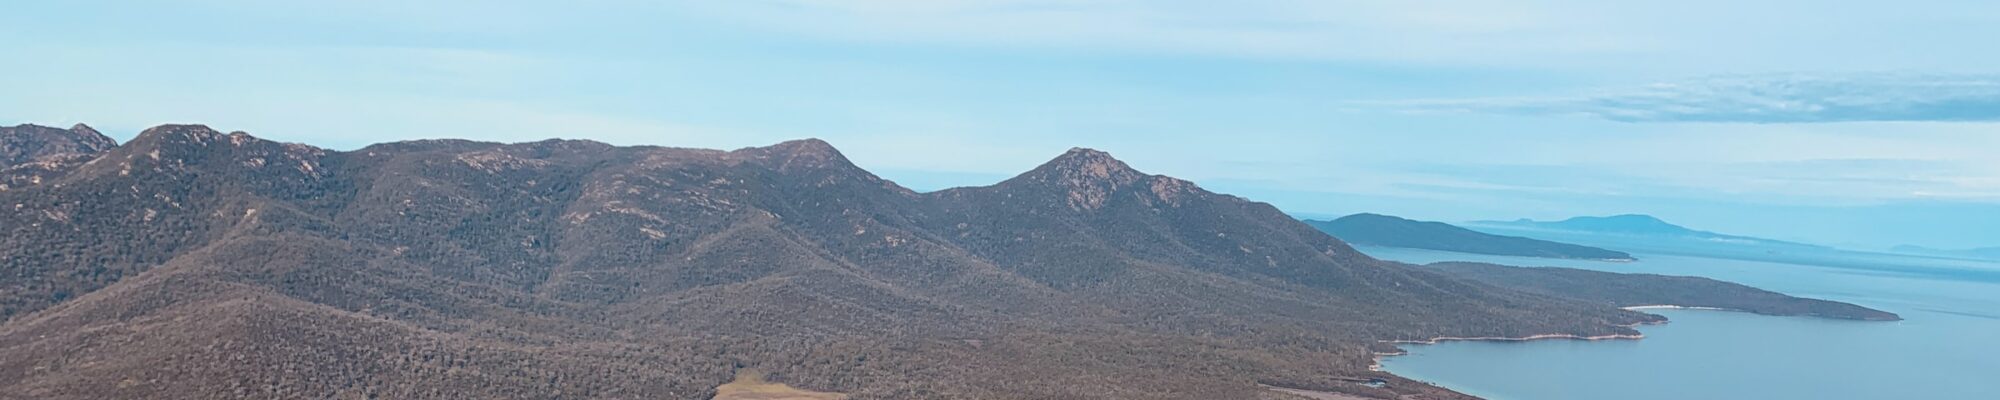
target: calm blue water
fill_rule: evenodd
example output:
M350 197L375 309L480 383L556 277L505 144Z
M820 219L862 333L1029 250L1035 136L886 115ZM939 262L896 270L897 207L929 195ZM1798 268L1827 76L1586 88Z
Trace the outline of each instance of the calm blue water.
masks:
M1802 400L1882 399L2000 399L2000 283L1987 278L2000 272L2000 264L1861 253L1834 267L1807 264L1830 256L1816 255L1795 262L1752 261L1658 254L1634 254L1642 260L1628 264L1477 255L1409 249L1361 248L1377 258L1416 263L1456 260L1530 266L1558 266L1608 271L1704 276L1801 296L1850 302L1898 313L1905 322L1863 322L1698 310L1647 310L1671 318L1670 324L1640 328L1649 337L1635 341L1450 342L1434 345L1405 346L1410 355L1384 358L1383 365L1390 372L1494 400L1715 399Z

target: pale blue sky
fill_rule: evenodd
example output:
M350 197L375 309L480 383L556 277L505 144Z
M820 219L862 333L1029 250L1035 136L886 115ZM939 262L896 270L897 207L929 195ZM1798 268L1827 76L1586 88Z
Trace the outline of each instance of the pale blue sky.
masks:
M992 183L1078 145L1106 150L1145 170L1188 178L1212 189L1266 201L1303 216L1370 211L1449 221L1648 212L1695 228L1833 244L1876 246L1910 243L1947 247L2000 246L2000 44L2000 7L1984 1L1845 2L1803 1L1157 1L882 0L606 1L384 1L294 2L199 0L16 2L0 13L0 123L92 124L122 139L160 122L196 122L276 139L346 149L372 142L437 137L516 141L565 136L628 144L734 148L809 136L829 140L863 166L917 189Z

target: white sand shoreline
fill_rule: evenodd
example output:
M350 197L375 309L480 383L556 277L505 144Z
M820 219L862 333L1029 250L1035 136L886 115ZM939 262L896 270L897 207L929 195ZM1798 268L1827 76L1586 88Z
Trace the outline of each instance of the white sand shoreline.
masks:
M1683 306L1673 305L1642 305L1640 306L1634 306L1622 307L1622 309L1635 311L1639 310L1654 309L1673 309L1696 310L1727 311L1741 311L1732 309L1712 307Z
M1410 344L1431 345L1451 341L1486 341L1519 342L1542 340L1583 340L1587 341L1610 340L1635 340L1644 339L1646 335L1642 334L1617 334L1586 336L1571 334L1542 334L1519 337L1438 337L1421 340L1390 340L1384 342L1397 345ZM1374 352L1373 362L1368 367L1370 371L1386 372L1380 362L1385 357L1408 355L1408 350L1398 349L1394 352ZM1621 307L1627 310L1660 309L1681 309L1735 311L1727 309L1707 307L1694 307L1670 305L1644 305L1640 306ZM1622 325L1629 328L1646 325L1658 325L1670 322L1663 320L1655 322L1645 322Z
M1422 340L1393 340L1385 342L1398 345L1409 344L1431 345L1451 341L1486 341L1519 342L1543 340L1583 340L1587 341L1610 340L1637 340L1645 338L1645 334L1618 334L1587 336L1568 334L1541 334L1522 337L1440 337ZM1384 357L1408 355L1408 350L1400 350L1396 352L1375 352L1373 362L1368 366L1369 371L1386 372L1381 363ZM1628 326L1649 325L1647 324L1634 324Z
M1435 344L1450 341L1508 341L1512 342L1557 339L1584 340L1590 341L1603 340L1644 339L1644 334L1618 334L1587 336L1568 334L1540 334L1521 337L1440 337L1422 340L1396 340L1388 342L1395 344Z
M1644 334L1618 334L1587 336L1568 334L1539 334L1520 337L1439 337L1421 340L1392 340L1384 342L1398 345L1411 344L1430 345L1451 341L1483 341L1520 342L1542 340L1583 340L1587 341L1610 340L1637 340L1646 338ZM1688 306L1661 304L1620 307L1621 309L1635 311L1657 309L1692 310L1745 312L1741 310L1712 307ZM1399 348L1396 352L1375 352L1373 360L1368 369L1375 372L1387 372L1381 364L1382 358L1406 355L1410 352ZM1658 325L1670 322L1664 320L1655 322L1645 322L1623 325L1627 327L1636 327L1646 325Z
M1367 398L1339 393L1320 391L1291 388L1262 384L1258 385L1268 390L1289 394L1315 400L1371 400Z

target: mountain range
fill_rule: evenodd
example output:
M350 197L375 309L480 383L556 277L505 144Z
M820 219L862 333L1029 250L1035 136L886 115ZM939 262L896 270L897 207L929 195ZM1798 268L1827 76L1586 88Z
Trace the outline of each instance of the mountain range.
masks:
M1440 222L1418 221L1378 214L1360 213L1327 221L1305 220L1305 223L1349 243L1357 244L1511 256L1618 261L1635 260L1630 254L1613 250L1514 236L1495 235L1475 231Z
M1432 269L1376 260L1262 203L1205 190L1188 181L1143 173L1100 151L1075 148L1030 171L990 186L918 193L861 170L825 141L800 140L730 151L605 144L571 139L512 144L423 139L336 151L192 125L163 125L116 146L92 130L21 126L4 131L10 162L0 173L0 344L0 398L708 398L745 370L791 387L867 399L1281 399L1272 387L1375 399L1465 399L1471 397L1368 368L1390 341L1451 337L1634 335L1633 325L1664 320L1601 301L1484 282Z

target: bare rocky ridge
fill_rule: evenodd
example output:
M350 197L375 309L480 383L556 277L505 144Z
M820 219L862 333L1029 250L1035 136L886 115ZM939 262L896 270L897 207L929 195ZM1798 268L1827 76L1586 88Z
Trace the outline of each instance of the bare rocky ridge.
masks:
M1209 192L1187 181L1141 173L1102 152L1079 149L998 185L917 193L861 170L824 141L804 140L732 151L616 146L572 139L513 144L442 140L385 143L343 153L192 125L149 128L129 143L35 173L41 183L0 190L0 385L0 398L707 398L744 368L763 370L772 382L860 399L1270 398L1266 385L1381 399L1462 399L1466 396L1367 369L1385 341L1445 337L1630 334L1628 326L1660 318L1594 303L1473 283L1411 266L1374 260L1262 203ZM0 180L26 174L10 168Z
M0 191L40 184L45 180L61 174L93 158L98 153L114 147L117 143L88 126L78 124L67 130L28 124L0 128Z
M115 146L115 142L87 125L77 124L68 130L29 124L23 124L11 127L0 127L0 168L5 168L50 156L63 155L92 155Z

